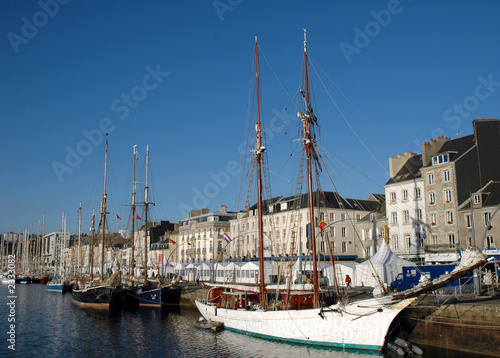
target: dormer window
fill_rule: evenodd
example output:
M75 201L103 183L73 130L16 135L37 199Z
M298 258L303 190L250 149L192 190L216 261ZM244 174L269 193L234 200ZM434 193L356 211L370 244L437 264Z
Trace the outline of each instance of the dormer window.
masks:
M449 154L447 153L443 154L441 154L433 157L432 160L432 165L434 166L449 162Z

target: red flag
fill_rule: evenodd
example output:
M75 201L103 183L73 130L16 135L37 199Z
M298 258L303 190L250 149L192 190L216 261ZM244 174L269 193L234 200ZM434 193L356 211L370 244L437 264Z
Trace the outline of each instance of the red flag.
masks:
M189 242L187 242L188 245L193 245Z
M116 218L120 220L122 220L120 216L117 214L116 213Z
M322 231L324 231L324 228L328 225L320 219L317 219L317 223L321 230Z
M136 219L139 220L143 220L138 216L140 215L136 214Z

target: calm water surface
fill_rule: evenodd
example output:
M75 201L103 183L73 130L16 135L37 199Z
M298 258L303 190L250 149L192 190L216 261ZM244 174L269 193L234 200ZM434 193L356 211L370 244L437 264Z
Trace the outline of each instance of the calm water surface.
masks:
M321 349L268 341L225 330L215 333L210 330L203 330L194 327L193 322L200 316L195 307L187 306L166 309L152 308L112 313L81 308L71 303L71 294L47 293L45 284L15 285L15 351L8 348L9 315L11 311L7 303L11 301L7 285L1 284L0 295L2 302L0 310L0 331L3 337L0 341L0 357L183 357L237 357L245 358L270 357L283 358L327 357L331 358L342 357L354 358L380 356L376 353L357 352L327 349Z

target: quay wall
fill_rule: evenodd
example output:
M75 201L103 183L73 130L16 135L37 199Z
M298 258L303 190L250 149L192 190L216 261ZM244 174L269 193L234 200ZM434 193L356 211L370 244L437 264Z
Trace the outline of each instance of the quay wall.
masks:
M410 315L418 322L410 334L409 340L418 345L436 347L448 350L453 350L497 357L500 357L500 300L479 302L459 303L444 305L434 310L424 318L417 317L426 315L417 311Z

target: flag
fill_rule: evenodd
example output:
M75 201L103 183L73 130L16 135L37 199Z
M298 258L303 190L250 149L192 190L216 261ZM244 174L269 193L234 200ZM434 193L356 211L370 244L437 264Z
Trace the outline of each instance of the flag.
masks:
M116 218L120 220L122 220L120 216L117 214L116 213Z
M188 245L193 245L189 242L187 242Z
M224 238L227 243L230 243L232 240L227 233L224 233Z
M174 245L177 243L173 241L174 240L169 239L169 243L170 245Z
M136 214L136 219L139 220L143 220L138 216L140 215Z
M322 231L324 231L324 227L325 228L327 224L321 220L319 219L317 219L317 224L321 230Z

